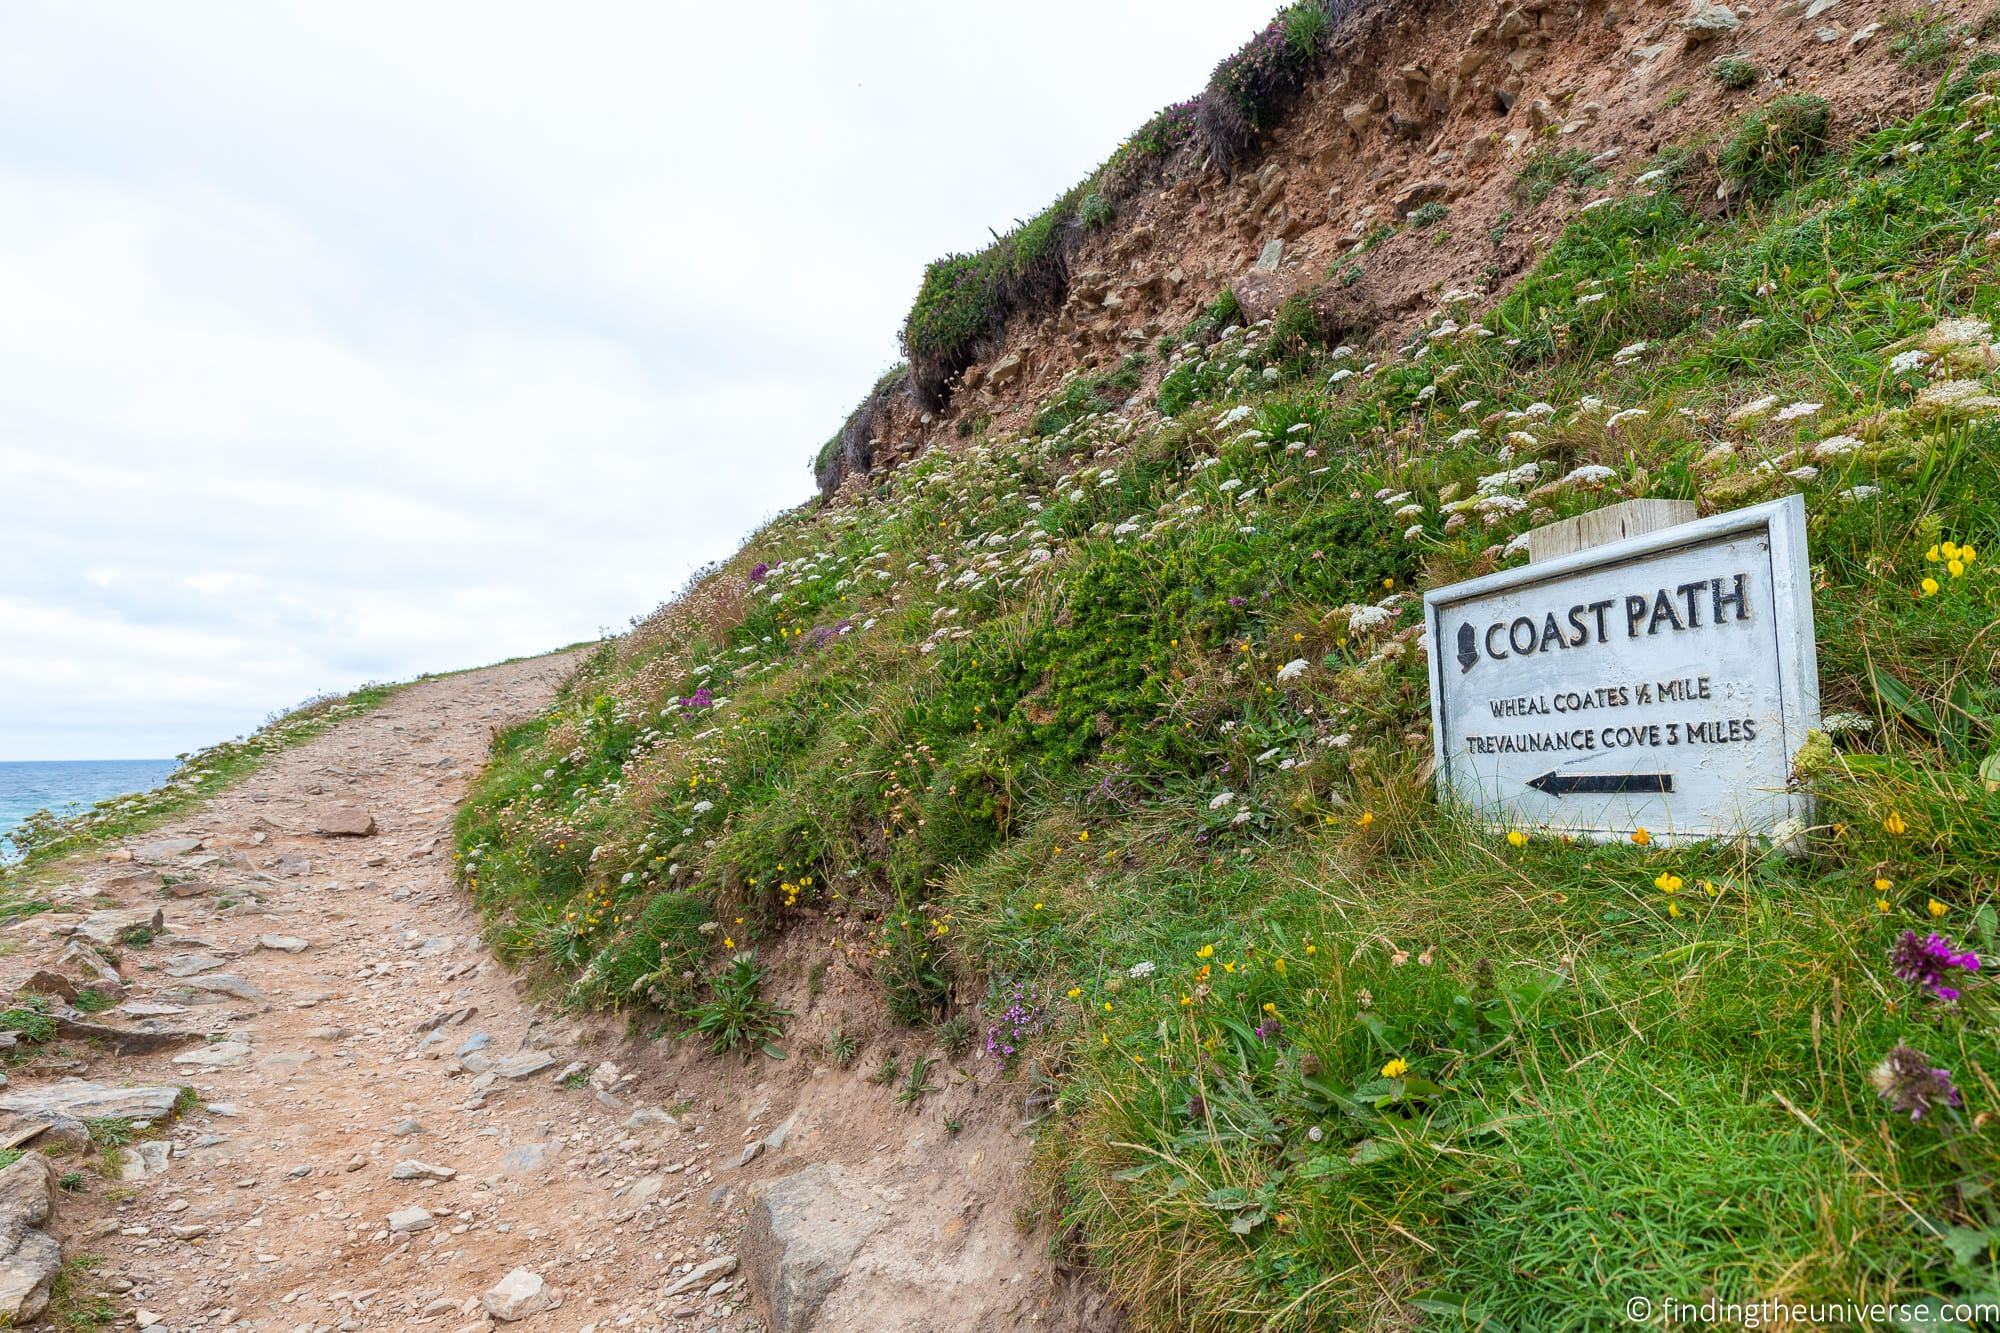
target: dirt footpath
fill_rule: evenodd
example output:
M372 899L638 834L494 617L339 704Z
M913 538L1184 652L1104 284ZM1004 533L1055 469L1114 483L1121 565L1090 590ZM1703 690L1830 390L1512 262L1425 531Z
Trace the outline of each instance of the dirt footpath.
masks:
M679 1269L724 1254L726 1236L709 1231L700 1160L710 1146L693 1119L668 1117L638 1096L637 1079L591 1061L574 1070L571 1037L530 1006L481 942L479 922L453 883L449 824L468 777L483 760L493 730L542 707L569 668L567 659L541 659L421 683L274 762L245 784L92 870L74 889L94 916L48 913L17 926L10 981L37 967L90 987L88 949L116 969L123 1002L87 1021L131 1033L170 1034L157 1050L128 1057L98 1054L107 1041L57 1039L17 1068L5 1096L20 1115L39 1103L127 1111L76 1100L78 1087L194 1086L201 1105L132 1138L112 1180L80 1153L81 1189L58 1192L53 1231L69 1253L102 1256L92 1279L147 1328L365 1329L486 1326L490 1312L515 1314L549 1330L665 1323L726 1327L743 1289L733 1270L668 1297ZM643 1216L620 1190L650 1177Z
M552 657L426 681L294 750L193 815L82 867L46 911L0 935L0 982L58 1020L53 1038L17 1044L0 1099L0 1144L39 1150L0 1170L0 1205L16 1250L0 1260L0 1304L33 1325L61 1243L79 1291L98 1292L123 1325L166 1330L482 1329L516 1321L529 1330L1100 1329L1116 1326L1099 1298L1050 1270L1046 1236L1020 1220L1025 1138L1018 1092L999 1069L940 1063L938 1093L912 1109L864 1074L884 1057L921 1051L926 1034L876 1032L849 1069L817 1061L816 1035L880 1009L869 984L843 970L810 985L790 966L795 1059L738 1064L625 1029L622 1019L553 1016L524 1000L520 980L494 959L452 874L450 820L495 731L546 704L572 663Z

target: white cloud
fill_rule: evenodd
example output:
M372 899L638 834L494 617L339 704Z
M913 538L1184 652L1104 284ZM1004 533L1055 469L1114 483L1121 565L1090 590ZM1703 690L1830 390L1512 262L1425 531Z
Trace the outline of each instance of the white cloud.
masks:
M867 6L267 4L14 4L0 55L0 569L0 759L170 754L236 732L313 691L536 651L625 623L770 514L809 495L808 459L894 353L894 333L925 260L1033 212L1090 168L1154 107L1198 90L1212 63L1268 17L1271 0L1175 6L1024 1L1007 10L903 2Z

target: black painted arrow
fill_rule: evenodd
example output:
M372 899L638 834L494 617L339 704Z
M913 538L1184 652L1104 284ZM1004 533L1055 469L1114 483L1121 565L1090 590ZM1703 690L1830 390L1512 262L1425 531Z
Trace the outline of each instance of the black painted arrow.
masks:
M1554 796L1589 793L1673 792L1674 776L1666 773L1576 774L1563 775L1552 771L1526 781L1527 785Z

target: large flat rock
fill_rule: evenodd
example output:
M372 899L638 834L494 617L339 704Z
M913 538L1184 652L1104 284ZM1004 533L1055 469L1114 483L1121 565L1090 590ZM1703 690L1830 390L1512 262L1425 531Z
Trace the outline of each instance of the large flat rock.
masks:
M178 1086L158 1085L123 1087L67 1078L51 1084L29 1088L10 1088L0 1099L0 1110L27 1113L54 1112L80 1120L111 1118L159 1120L171 1115L182 1090Z
M740 1242L739 1257L752 1291L768 1312L771 1333L805 1333L830 1293L840 1285L860 1248L885 1222L878 1212L863 1210L867 1199L841 1167L818 1163L799 1172L753 1186L751 1212Z
M52 1281L62 1266L61 1244L39 1229L50 1218L54 1172L43 1154L30 1152L0 1171L0 1327L17 1327L29 1323L47 1307Z
M354 806L340 803L332 803L318 808L313 814L313 832L323 837L368 837L376 833L376 822L371 814Z

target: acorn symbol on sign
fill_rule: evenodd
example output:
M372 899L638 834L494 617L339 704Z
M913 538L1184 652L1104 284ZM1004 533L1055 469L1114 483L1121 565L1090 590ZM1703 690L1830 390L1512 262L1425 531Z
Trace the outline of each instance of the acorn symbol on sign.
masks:
M1477 662L1479 657L1474 627L1469 621L1461 624L1457 636L1457 659L1461 666L1462 672L1469 672Z

